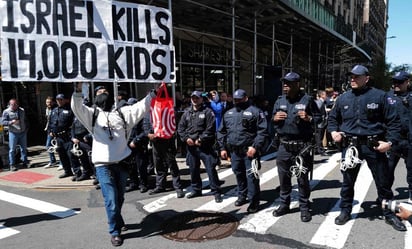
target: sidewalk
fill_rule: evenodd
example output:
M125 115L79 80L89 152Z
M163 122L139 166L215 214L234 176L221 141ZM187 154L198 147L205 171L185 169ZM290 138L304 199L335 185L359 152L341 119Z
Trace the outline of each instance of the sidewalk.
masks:
M71 181L71 177L61 179L57 177L63 173L62 169L59 171L56 167L47 169L43 168L48 162L49 156L44 146L33 146L28 148L28 158L30 162L30 168L22 168L21 164L18 165L19 169L18 171L9 171L9 167L7 163L7 153L8 148L7 145L0 145L0 154L4 163L4 168L0 170L0 186L4 185L6 186L30 188L41 189L69 189L90 188L94 188L93 179L76 182ZM186 164L185 158L176 158L179 168L182 169L188 168ZM223 167L230 167L230 162L226 161L222 161Z

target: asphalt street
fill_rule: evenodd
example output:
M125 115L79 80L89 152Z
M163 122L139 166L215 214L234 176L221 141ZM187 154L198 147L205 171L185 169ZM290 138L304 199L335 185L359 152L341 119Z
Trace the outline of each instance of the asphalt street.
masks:
M397 232L383 221L375 202L376 196L376 188L366 164L362 166L357 182L352 220L343 226L334 225L334 219L339 213L339 194L341 182L341 175L338 164L339 154L333 154L329 156L315 156L315 164L311 182L312 221L307 223L301 223L297 200L296 179L292 179L295 185L292 194L291 213L281 217L273 217L272 212L279 203L278 180L276 163L273 155L264 158L260 172L260 178L262 194L261 209L256 214L247 214L245 205L239 207L233 206L236 199L236 183L228 161L217 171L223 184L224 201L217 204L209 193L207 174L203 171L204 196L193 199L177 199L174 190L156 195L135 191L127 193L123 210L123 214L129 229L123 235L125 239L122 248L200 248L257 249L303 248L411 248L412 228L406 221L408 232ZM46 169L42 167L47 161L47 155L39 148L30 148L33 168L10 172L6 170L0 173L0 242L1 248L15 249L19 248L113 248L107 230L107 223L103 200L100 190L96 190L91 180L82 182L72 182L68 179L57 179L60 172L56 168ZM193 212L204 214L228 214L236 219L237 223L223 222L211 228L208 220L202 216L201 222L192 221L182 226L182 222L176 224L176 219ZM402 201L407 200L405 167L402 161L396 169L396 180L394 188L395 199ZM38 173L50 177L30 183L21 182L10 176L18 172L32 172L33 176ZM188 187L190 183L187 167L184 159L178 159L184 185ZM192 241L186 231L197 235L206 229L211 229L206 233L213 236L196 242ZM180 241L173 240L174 236L186 234L186 240ZM155 184L152 176L149 183ZM220 235L212 232L224 231ZM229 228L235 228L229 231L224 230ZM12 180L5 180L9 176Z

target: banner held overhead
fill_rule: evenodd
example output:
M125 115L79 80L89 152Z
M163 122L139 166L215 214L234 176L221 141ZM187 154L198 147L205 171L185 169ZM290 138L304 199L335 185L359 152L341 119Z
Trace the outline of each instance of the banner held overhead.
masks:
M21 1L5 0L0 2L0 13L2 17L0 21L0 40L2 61L1 68L2 81L28 81L71 82L75 81L90 82L94 81L109 82L116 80L120 82L175 82L174 71L174 52L172 32L172 15L168 9L145 5L114 1L91 0L87 1L59 0L61 1L45 0Z

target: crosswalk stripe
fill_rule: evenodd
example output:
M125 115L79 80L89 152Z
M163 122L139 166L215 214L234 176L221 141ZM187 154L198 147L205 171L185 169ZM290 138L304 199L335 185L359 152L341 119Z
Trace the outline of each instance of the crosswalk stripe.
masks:
M201 206L195 209L196 211L203 210L214 211L218 211L229 205L233 203L237 200L237 188L233 188L226 193L225 193L223 198L223 202L219 203L217 203L213 200L208 202ZM277 171L277 167L274 167L268 171L263 174L260 178L260 185L262 185L277 176L278 172Z
M165 196L163 196L156 200L145 205L144 205L143 209L148 212L152 213L166 206L167 201L176 197L176 194L169 194ZM224 207L231 204L237 200L230 197L226 198L224 198L222 203L219 204L214 207L209 207L211 208L207 210L219 210ZM220 180L221 180L233 174L232 170L231 169L227 169L217 174ZM266 155L261 158L261 162L271 159L275 157L276 157L276 151L275 153L271 153ZM226 193L225 192L225 196L232 196L236 195L236 188L234 191L233 189ZM206 178L202 181L202 188L203 188L209 185L209 180L210 179ZM202 193L205 194L209 191L207 191L203 190ZM213 203L215 203L214 200Z
M339 205L340 201L339 200L333 208L332 207L332 212L329 212L325 219L313 237L310 243L315 244L327 246L333 248L343 248L353 225L358 212L359 212L364 199L373 180L372 175L366 163L362 163L360 171L357 180L355 184L355 190L354 201L352 211L352 219L348 221L345 225L336 225L334 222L335 217L339 215L340 210Z
M60 218L64 218L75 215L75 214L80 213L70 209L50 203L31 198L18 195L10 193L0 190L0 200L11 203L28 208L52 215Z
M411 248L410 247L411 244L412 246L412 227L410 223L408 222L404 222L404 223L407 228L407 230L405 236L405 249Z
M166 206L167 205L166 203L167 201L176 197L176 196L175 192L174 194L169 194L160 198L156 199L156 200L145 205L144 205L143 209L150 213L156 212L158 210ZM231 169L226 169L218 174L220 180L221 180L233 174ZM202 181L202 188L203 188L209 185L209 179L207 178L203 180ZM206 193L208 191L203 190L202 193Z
M240 230L244 230L250 232L261 234L265 234L267 230L277 222L281 217L273 217L272 213L276 207L280 204L280 198L277 198L271 205L271 206L260 211L255 214L249 216L250 218L244 221L238 228ZM310 186L312 190L330 171L331 171L337 166L337 161L340 157L340 152L330 157L327 163L322 164L313 171L313 176L314 180L310 181ZM299 194L296 185L292 190L290 207L293 208L297 207L299 204L298 200Z
M0 225L0 239L4 239L4 238L12 236L16 234L21 233L19 231L11 228L6 227L2 225Z

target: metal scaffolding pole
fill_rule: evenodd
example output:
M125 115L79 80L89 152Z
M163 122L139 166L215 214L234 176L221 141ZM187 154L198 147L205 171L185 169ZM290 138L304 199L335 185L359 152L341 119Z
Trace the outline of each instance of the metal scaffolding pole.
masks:
M235 61L236 57L235 56L235 48L236 44L235 39L235 4L236 0L233 0L232 3L232 91L235 91L236 88L235 83L235 65L236 67Z
M274 66L275 60L275 45L276 41L275 40L275 26L276 25L272 24L272 66Z
M176 84L172 84L172 94L174 106L176 106L175 95L176 97L176 88L175 90ZM172 21L173 19L172 10L172 0L168 0L168 7L170 12L172 16ZM170 31L170 36L172 40L172 45L173 43L173 38L174 40L173 31L173 20L172 22L172 29ZM172 83L171 81L170 83ZM175 69L176 71L176 68ZM176 75L175 76L176 78Z
M253 86L253 96L255 96L257 91L257 84L256 80L257 72L257 23L256 16L257 14L255 10L254 15L254 42L253 61L253 71L252 75L253 79L252 78Z

